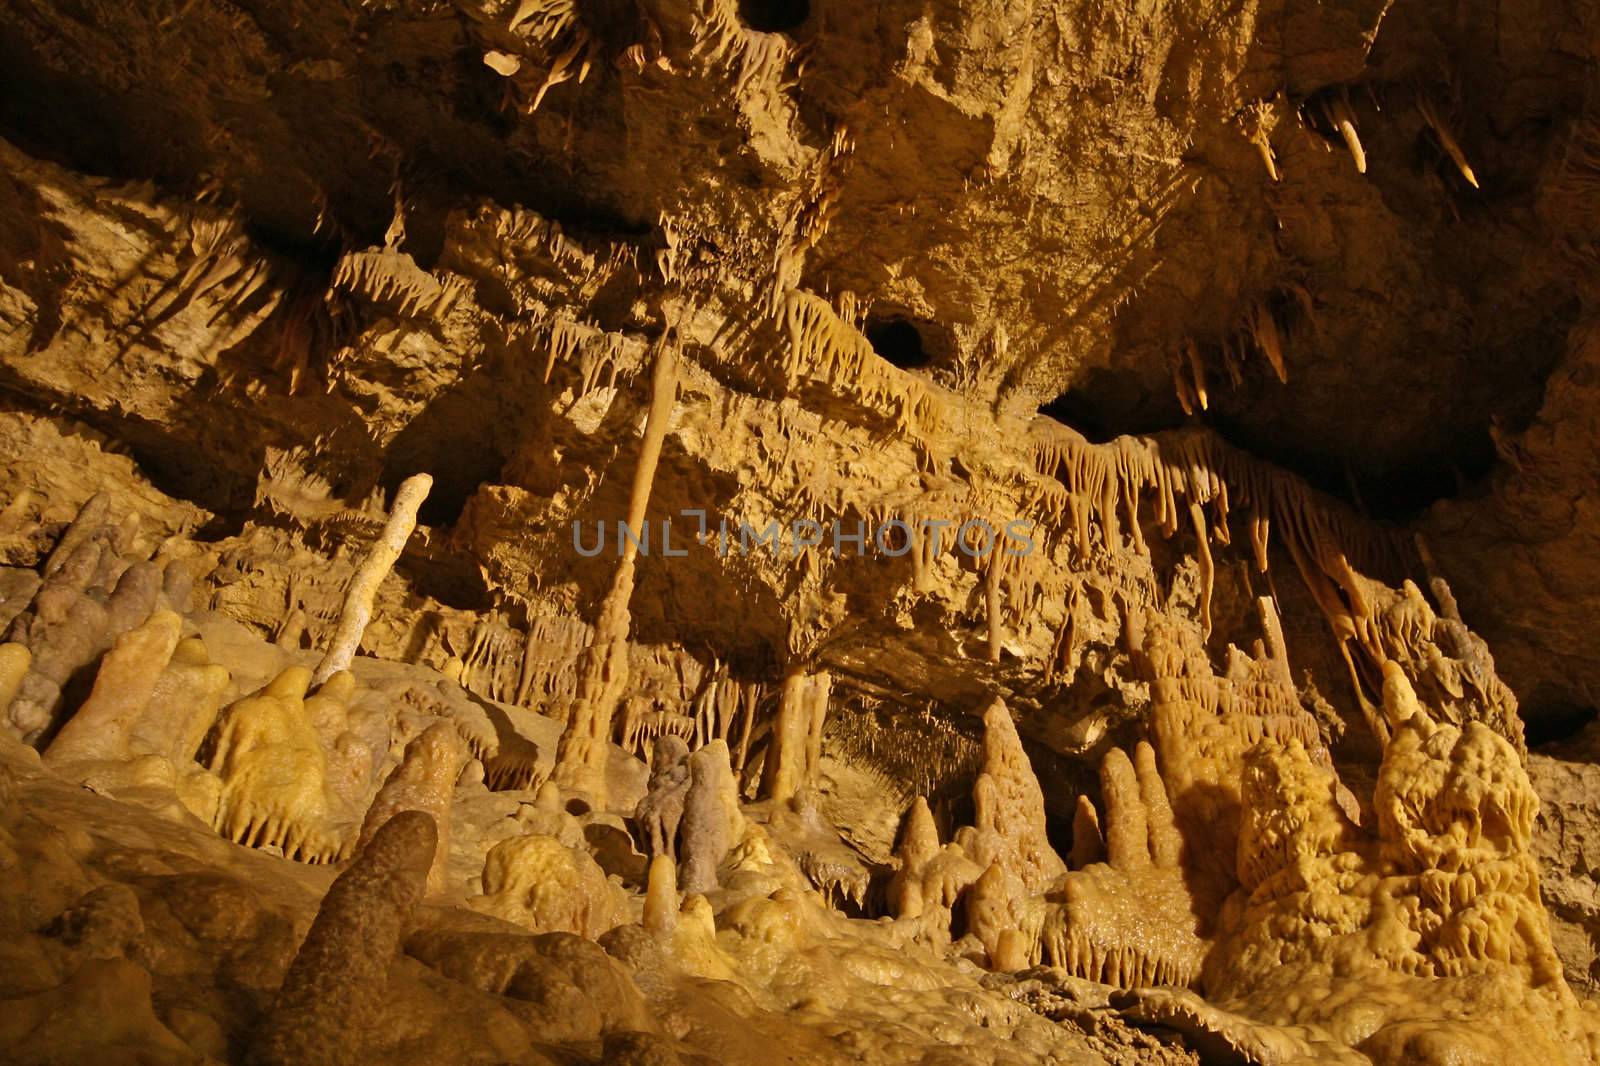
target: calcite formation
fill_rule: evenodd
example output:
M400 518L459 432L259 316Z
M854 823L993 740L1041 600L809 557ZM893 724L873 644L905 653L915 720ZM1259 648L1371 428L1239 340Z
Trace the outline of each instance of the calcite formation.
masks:
M372 833L348 868L331 884L312 924L285 975L282 986L245 1059L261 1065L300 1062L313 1057L340 1063L360 1062L386 993L386 973L424 888L439 838L432 817L419 811L401 811Z
M1593 887L1597 574L1600 12L1593 4L1183 3L828 4L827 0L365 0L353 4L15 0L0 11L0 902L0 1061L19 1062L1174 1064L1600 1064L1600 900Z
M325 863L344 856L349 846L349 812L341 809L330 787L327 750L308 716L306 695L312 672L303 667L289 667L256 694L232 703L217 720L208 765L220 780L220 796L215 818L216 827L237 843L277 847L290 857Z

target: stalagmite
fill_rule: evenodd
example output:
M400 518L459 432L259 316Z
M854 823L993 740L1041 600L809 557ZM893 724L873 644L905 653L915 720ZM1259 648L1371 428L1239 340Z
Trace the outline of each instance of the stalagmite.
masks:
M1043 795L1005 703L997 698L985 712L984 757L983 770L974 786L975 822L976 834L971 858L985 866L998 862L1029 892L1040 892L1067 869L1048 841Z
M424 731L406 747L402 761L386 780L366 813L357 848L362 849L389 820L402 811L419 811L430 816L437 828L437 846L430 862L426 888L431 896L446 890L450 843L450 813L455 784L466 753L454 726L447 722L437 722Z
M826 672L810 674L795 669L785 679L769 751L763 767L762 792L764 796L785 803L816 776L821 751L821 740L833 678Z
M26 526L29 509L33 501L33 494L31 490L23 489L14 493L4 508L0 510L0 546L17 537Z
M681 833L682 885L685 892L709 892L718 886L718 868L741 835L744 819L739 809L737 786L732 774L725 742L715 739L689 756L690 786L686 797Z
M61 729L43 754L47 761L59 764L77 760L128 758L128 742L178 644L183 621L174 612L164 611L155 613L146 623L124 634L102 658L91 695Z
M679 831L690 786L689 750L685 742L675 735L665 734L656 739L652 754L650 775L646 793L640 800L632 816L643 837L644 844L652 856L666 856L676 860Z
M47 558L41 570L41 577L49 578L57 574L77 550L103 529L109 520L111 501L105 493L95 493L80 509Z
M991 969L1001 973L1021 971L1031 964L1031 954L1026 935L1020 929L1005 929L1000 933L995 948L991 952Z
M1384 1L1253 5L904 5L855 11L802 0L363 0L347 5L0 3L11 103L49 105L21 124L52 160L0 141L0 1058L8 1062L762 1063L907 1063L1600 1064L1590 869L1589 735L1530 750L1511 685L1529 695L1529 737L1549 737L1600 688L1583 616L1596 520L1590 468L1600 153L1588 16L1490 19L1486 3L1447 19ZM1227 438L1322 467L1327 447L1402 470L1494 407L1518 416L1489 430L1503 467L1421 515L1379 522ZM1352 183L1335 155L1371 134L1428 165ZM1481 134L1509 188L1417 209L1428 188L1478 183L1462 152ZM87 126L116 132L104 170L158 173L160 187L72 173L97 151L67 143ZM1439 60L1492 74L1447 107ZM605 517L594 555L566 527ZM1106 438L1185 409L1183 427ZM1006 552L1013 518L1033 534L1025 557ZM1494 361L1521 337L1548 358ZM534 196L561 222L493 199ZM974 553L974 522L1008 535ZM1495 637L1505 682L1468 617Z
M1270 596L1261 596L1256 599L1259 620L1262 627L1265 646L1268 656L1268 661L1277 680L1286 685L1293 684L1284 634L1274 598Z
M584 653L577 696L559 742L552 779L563 789L589 796L599 807L607 802L606 768L614 714L628 683L628 636L631 625L629 602L633 590L638 544L625 537L622 555L600 609L591 644ZM627 524L633 530L643 530L648 501L677 392L676 354L668 332L659 342L651 384L651 400L630 493Z
M398 814L379 829L358 856L329 889L269 1011L261 1021L245 1059L252 1066L294 1066L311 1061L341 1066L366 1060L362 1050L383 1007L390 966L422 892L437 843L435 824L427 814L410 811Z
M320 737L304 711L310 670L291 666L258 693L230 705L219 718L209 741L211 752L206 765L221 778L221 793L214 826L235 843L255 847L281 847L286 856L315 864L335 861L345 853L352 812L339 810L327 783L327 758Z
M27 645L11 642L0 644L0 711L9 706L21 688L30 666L32 657Z
M347 670L334 675L319 689L305 700L305 716L316 732L325 754L327 791L331 801L356 813L367 801L372 778L387 748L390 734L386 722L377 725L377 731L363 730L352 732L359 724L351 720L351 705L358 691L355 679ZM448 841L448 824L440 826L440 838ZM438 817L441 812L422 807Z
M1027 965L1027 952L1023 950L1019 961L1015 941L1018 934L1016 908L1024 894L1014 876L997 862L990 864L965 895L965 910L968 928L984 946L991 970L1019 969Z
M541 932L561 931L594 938L622 923L627 912L625 894L608 882L605 873L587 852L571 847L548 835L528 835L503 841L488 852L482 873L483 895L468 899L469 907Z
M1081 796L1074 830L1076 855L1080 837L1089 841L1082 856L1084 864L1065 876L1051 897L1061 902L1048 904L1038 935L1042 956L1053 965L1065 967L1071 974L1128 988L1152 984L1188 984L1197 976L1207 945L1199 934L1196 903L1182 862L1184 842L1174 823L1166 789L1149 746L1141 743L1132 762L1120 748L1111 749L1101 762L1101 783L1105 809L1104 827L1105 861L1088 861L1101 824L1091 805Z
M1134 767L1141 800L1145 809L1150 857L1155 866L1165 868L1177 868L1182 846L1182 839L1176 828L1165 786L1157 768L1154 750L1148 742L1140 741L1135 750Z
M657 854L650 862L643 914L643 925L647 932L659 939L670 940L675 929L679 908L679 902L674 858L666 854Z
M417 513L432 487L432 477L425 473L411 476L402 482L396 493L390 515L382 533L352 578L341 610L338 624L327 651L311 677L312 687L319 686L334 674L348 668L358 648L369 621L378 589L400 555L415 528Z
M1102 835L1097 812L1092 802L1087 796L1080 794L1076 801L1073 824L1070 864L1073 869L1081 869L1093 863L1105 861L1105 843Z
M941 847L937 830L925 798L917 796L904 821L896 854L899 864L888 890L891 911L898 917L916 918L923 912L924 900L921 879L924 868L938 855Z
M7 633L9 640L27 645L31 655L30 667L7 713L11 729L27 742L35 743L48 734L63 710L63 690L79 672L90 666L119 636L146 620L160 598L161 568L147 561L123 568L105 565L119 558L105 536L85 536L56 573L41 584L28 608L14 619Z
M1114 748L1106 755L1101 768L1101 786L1108 812L1105 840L1109 864L1126 870L1150 864L1150 838L1147 827L1146 812L1135 770L1123 750Z

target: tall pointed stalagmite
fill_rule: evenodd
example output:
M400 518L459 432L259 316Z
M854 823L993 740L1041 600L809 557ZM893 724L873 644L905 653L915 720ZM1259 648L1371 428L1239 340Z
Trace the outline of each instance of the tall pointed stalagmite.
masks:
M629 682L628 639L631 622L629 604L634 586L638 543L623 536L622 553L610 587L602 603L591 642L581 661L577 697L560 740L552 779L564 790L584 794L601 807L607 799L606 770L613 716ZM642 445L631 488L627 525L636 532L643 529L648 501L677 390L677 360L668 331L658 345L652 379L651 396Z
M1068 869L1048 841L1043 793L1005 703L997 697L986 710L982 770L973 788L976 834L972 857L982 866L998 863L1029 892L1042 891Z

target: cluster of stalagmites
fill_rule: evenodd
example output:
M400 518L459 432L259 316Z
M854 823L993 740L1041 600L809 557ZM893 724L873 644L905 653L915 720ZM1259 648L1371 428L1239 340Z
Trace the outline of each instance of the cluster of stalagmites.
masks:
M167 800L166 811L184 810L234 842L312 864L340 862L368 846L383 826L405 812L427 813L435 827L425 886L435 895L471 896L473 908L539 928L598 936L631 917L619 870L644 888L647 857L658 859L653 875L694 893L716 890L725 857L747 838L728 735L743 711L740 762L748 748L758 689L712 677L686 727L653 730L653 771L630 823L576 799L571 810L532 743L510 730L502 739L469 714L440 704L385 706L348 671L380 583L410 534L428 482L424 476L401 487L391 517L352 579L330 647L319 659L292 663L293 656L262 643L263 661L291 661L253 691L242 692L228 668L210 660L207 613L191 611L188 568L172 553L149 558L136 521L113 521L108 496L95 496L83 507L40 567L34 594L13 614L0 647L0 702L8 734L40 750L44 764L100 793ZM449 882L452 802L457 790L499 783L535 793L515 814L516 833L487 848L481 871L468 885ZM771 756L763 760L769 789L789 798L816 771L829 681L823 675L799 678L785 701ZM604 808L605 788L587 796Z
M392 767L393 724L382 708L356 702L356 681L345 669L361 633L342 632L315 677L310 666L289 665L258 690L239 696L229 669L212 661L205 637L189 609L190 581L185 563L174 557L143 558L136 546L137 522L111 523L107 497L97 495L85 505L40 570L40 583L28 604L12 619L0 650L0 699L9 733L39 749L46 764L100 792L140 789L169 792L181 807L237 842L317 864L345 858L361 833L363 813L414 807L442 815L438 800L418 794L416 764L447 745L452 751L483 740L470 730L426 730ZM349 615L370 612L372 580L352 587ZM431 783L447 804L460 759L452 755L448 780ZM404 793L403 805L388 797Z
M1384 753L1373 795L1363 804L1340 784L1311 722L1273 662L1234 657L1253 666L1220 677L1169 627L1151 626L1144 651L1153 676L1152 743L1107 751L1100 769L1100 805L1078 796L1068 864L1044 840L1044 802L1005 708L997 701L986 715L984 768L973 790L976 820L942 846L927 805L918 799L905 821L888 903L917 937L946 943L960 925L993 969L1022 970L1040 963L1132 991L1158 986L1197 990L1229 1010L1191 1010L1182 999L1140 997L1148 1012L1234 1041L1235 1047L1284 1045L1283 1033L1262 1037L1260 1026L1308 1026L1292 1044L1307 1063L1351 1046L1380 1062L1450 1061L1481 1052L1524 1062L1527 1038L1557 1062L1573 1040L1584 1062L1600 1049L1593 1017L1571 997L1551 942L1529 843L1538 802L1515 745L1483 720L1452 724L1445 709L1424 708L1400 659L1387 659L1382 669ZM1487 1036L1472 1024L1481 1011L1502 1019L1506 1032ZM1307 988L1334 998L1312 1005ZM1248 1061L1297 1061L1264 1053Z
M981 762L971 789L973 821L943 838L930 806L918 797L906 813L893 868L873 870L821 816L823 744L834 680L826 671L795 669L782 682L773 718L757 727L757 692L717 677L686 726L651 730L647 781L627 800L608 784L606 758L583 755L646 728L628 715L619 655L626 636L627 564L578 686L591 714L571 716L553 766L531 742L440 708L404 711L372 699L348 669L380 582L410 534L425 483L406 490L350 588L332 647L241 694L228 668L213 661L181 559L140 549L138 523L114 521L105 497L90 499L39 568L37 588L0 643L0 700L7 732L38 749L47 766L98 791L132 798L162 796L235 842L313 864L357 859L334 885L280 996L272 1032L253 1052L258 1062L295 1061L309 1039L371 1012L381 975L357 973L355 935L392 940L423 893L529 929L645 944L697 977L737 980L751 957L730 955L719 930L783 953L845 933L837 908L887 915L874 934L967 958L999 973L1052 971L1128 991L1146 1016L1240 1047L1354 1048L1381 1063L1488 1048L1509 1058L1564 1040L1595 1056L1595 1028L1568 991L1550 941L1529 842L1537 801L1522 766L1515 704L1437 580L1437 612L1416 584L1393 589L1361 577L1334 547L1334 529L1302 521L1280 488L1255 483L1249 501L1287 526L1312 583L1325 581L1357 690L1380 694L1366 712L1384 754L1372 795L1359 798L1338 782L1318 725L1294 688L1273 600L1258 601L1262 637L1250 653L1230 646L1220 674L1204 648L1204 630L1150 611L1128 629L1151 692L1145 737L1103 753L1097 798L1076 795L1066 859L1052 842L1045 794L1003 701L986 708ZM454 806L495 784L531 790L490 838L473 837L481 865L452 870ZM1135 452L1115 472L1086 465L1068 478L1076 490L1100 489L1099 523L1115 538L1116 479L1154 486L1171 520L1177 467L1142 467ZM1226 489L1188 468L1182 493L1225 509ZM1501 1036L1470 1031L1466 1020L1486 1010L1507 1021ZM1371 995L1331 994L1358 979ZM1296 990L1325 989L1315 1004Z

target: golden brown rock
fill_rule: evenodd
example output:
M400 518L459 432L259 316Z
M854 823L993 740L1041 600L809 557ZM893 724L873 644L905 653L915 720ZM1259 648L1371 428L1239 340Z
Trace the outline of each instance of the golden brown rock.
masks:
M330 887L269 1011L250 1046L248 1061L255 1064L299 1063L315 1059L332 1063L360 1062L379 1016L386 989L388 971L423 892L438 838L431 816L418 811L403 811L384 823Z
M346 1058L390 1062L1310 1063L1597 1063L1586 773L1594 754L1572 746L1558 768L1539 749L1593 716L1599 418L1594 317L1600 154L1593 5L1527 0L1489 13L1369 0L1274 4L888 4L369 0L353 5L13 1L0 20L0 843L0 1044L18 1061ZM373 874L388 831L422 813L436 834ZM365 844L311 921L335 862Z
M464 748L453 726L444 721L431 726L408 745L401 762L385 781L366 813L356 847L361 849L381 827L402 811L419 811L430 816L435 824L438 844L426 878L428 894L443 893L448 886L449 831L453 794L462 763Z

